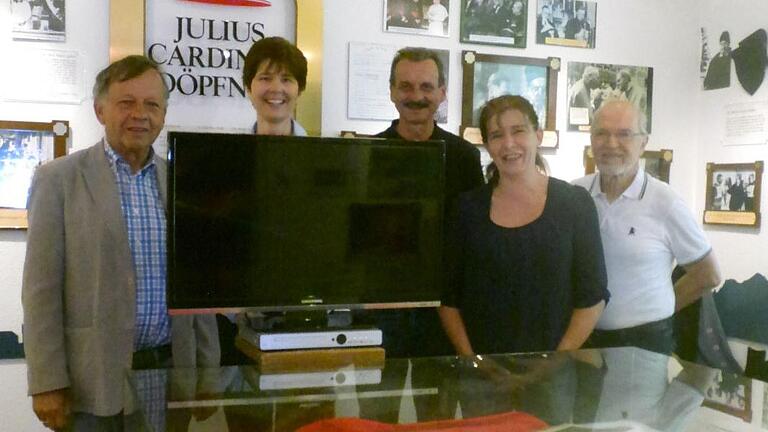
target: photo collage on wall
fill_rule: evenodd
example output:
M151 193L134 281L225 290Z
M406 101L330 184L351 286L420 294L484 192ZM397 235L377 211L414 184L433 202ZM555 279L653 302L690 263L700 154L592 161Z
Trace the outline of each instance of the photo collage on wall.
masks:
M557 149L559 144L555 114L558 101L556 81L551 72L560 70L563 64L560 57L531 59L523 56L524 50L531 43L578 49L594 49L597 43L597 0L382 0L384 32L423 36L458 37L459 42L469 46L462 52L462 63L465 68L462 87L462 116L459 128L465 139L477 144L481 143L476 126L480 109L489 99L504 94L518 94L532 101L543 130L548 131L543 148ZM566 67L568 94L560 95L567 104L567 130L573 132L589 132L596 111L605 100L619 99L631 101L645 116L646 131L650 134L652 127L653 68L636 65L585 63L570 61ZM382 111L378 106L367 107L367 97L360 101L348 100L354 107L348 110L348 119L383 120L369 113ZM483 45L519 49L519 53L492 54L472 49L472 45L478 47ZM481 60L472 66L472 74L466 74L466 52ZM350 74L362 72L359 58L350 58ZM381 93L372 104L389 99L388 88L376 90ZM446 75L452 64L449 51L448 61L444 61ZM424 44L409 42L408 46L432 45L425 40ZM448 110L444 110L439 119L446 122ZM457 28L459 35L451 34L451 28Z

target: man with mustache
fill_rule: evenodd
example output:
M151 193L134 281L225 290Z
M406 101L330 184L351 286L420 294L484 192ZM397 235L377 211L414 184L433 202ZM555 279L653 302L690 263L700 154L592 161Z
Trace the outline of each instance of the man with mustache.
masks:
M438 127L434 119L435 112L446 97L445 77L442 63L436 52L423 48L409 48L399 50L392 61L390 73L390 97L400 115L399 120L394 120L389 128L375 136L410 141L443 140L446 146L445 173L445 207L447 215L459 194L477 187L483 183L483 179L478 150L467 141ZM436 311L432 309L406 311L383 311L375 313L383 320L378 323L383 332L384 346L389 357L406 357L451 354L451 347L442 331Z
M674 350L674 312L694 302L719 284L721 279L717 261L705 234L683 201L670 186L648 175L640 166L639 162L648 140L643 112L627 100L611 100L604 103L596 113L591 132L592 151L599 172L579 179L573 183L587 189L595 202L598 212L611 298L587 344L595 347L633 346L668 354ZM685 268L686 274L673 284L670 275L675 264Z

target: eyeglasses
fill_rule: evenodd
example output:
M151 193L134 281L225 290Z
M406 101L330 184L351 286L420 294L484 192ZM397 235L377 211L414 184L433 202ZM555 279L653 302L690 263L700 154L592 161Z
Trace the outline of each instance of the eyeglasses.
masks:
M603 144L609 141L611 136L614 136L619 144L626 144L628 143L637 136L642 136L646 134L639 132L635 132L626 129L613 132L603 129L598 129L593 131L592 136L593 141L599 144Z

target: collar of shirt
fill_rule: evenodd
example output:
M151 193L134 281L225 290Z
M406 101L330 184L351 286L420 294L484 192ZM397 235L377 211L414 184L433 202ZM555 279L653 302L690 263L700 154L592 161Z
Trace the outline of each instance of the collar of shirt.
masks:
M397 127L399 123L399 119L397 119L392 121L391 126L383 133L389 136L408 141L400 135L397 131ZM433 130L428 140L437 140L446 139L444 135L445 131L439 127L437 123L433 121Z
M291 119L291 136L307 136L307 132L295 119ZM254 123L252 130L253 134L257 134L257 122Z
M104 150L108 161L113 170L127 171L129 174L133 175L130 166L126 160L111 147L105 138L103 141ZM142 168L136 175L142 175L155 166L154 151L152 147L150 147L150 151L147 163Z
M622 193L622 197L636 200L640 200L643 198L647 184L647 177L643 168L639 168L632 182L626 190ZM600 173L598 172L594 177L589 190L591 195L594 197L605 195L601 188Z

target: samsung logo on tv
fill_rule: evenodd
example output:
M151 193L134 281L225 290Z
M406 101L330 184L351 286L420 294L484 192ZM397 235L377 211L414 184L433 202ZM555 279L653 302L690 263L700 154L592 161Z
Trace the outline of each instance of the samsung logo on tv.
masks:
M258 7L271 7L271 2L267 0L181 0L184 1L202 3L230 6Z

